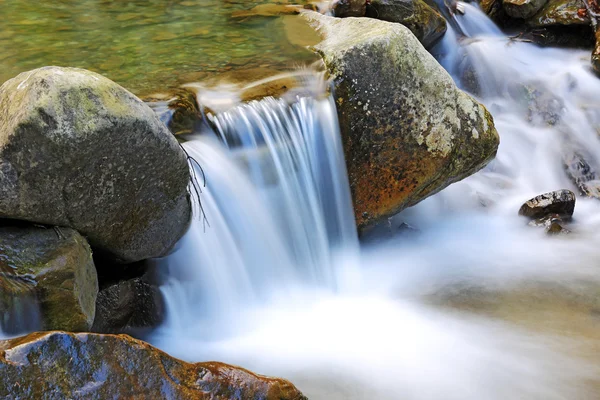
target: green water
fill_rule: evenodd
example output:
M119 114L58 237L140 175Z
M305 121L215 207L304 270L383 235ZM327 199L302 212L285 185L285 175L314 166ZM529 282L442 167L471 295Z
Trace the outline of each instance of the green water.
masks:
M290 68L313 60L314 56L307 50L289 43L284 32L284 19L280 17L259 17L233 18L232 14L267 2L243 0L140 0L130 1L108 0L58 0L52 1L0 0L0 84L21 72L47 65L71 66L85 68L102 74L140 95L177 86L183 83L199 81L214 73L236 69L262 67Z

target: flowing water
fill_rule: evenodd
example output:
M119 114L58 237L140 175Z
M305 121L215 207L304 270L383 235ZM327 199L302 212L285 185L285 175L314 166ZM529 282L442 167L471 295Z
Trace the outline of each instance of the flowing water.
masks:
M166 259L172 278L164 288L171 319L154 335L153 342L175 355L190 360L216 359L245 366L258 372L289 378L312 399L597 399L600 395L600 233L600 201L578 198L571 235L549 237L542 229L531 227L516 214L520 204L537 193L564 188L577 189L564 172L565 159L582 154L593 170L600 161L600 141L596 127L600 117L600 81L589 71L587 53L538 47L507 39L475 6L468 6L433 52L461 87L471 90L492 112L502 141L496 159L482 171L394 217L388 233L359 246L355 239L335 112L330 99L300 98L290 104L270 99L240 106L215 117L218 134L186 143L186 149L201 163L207 180L201 199L210 226L198 218L179 252ZM418 227L418 231L396 228L403 222Z

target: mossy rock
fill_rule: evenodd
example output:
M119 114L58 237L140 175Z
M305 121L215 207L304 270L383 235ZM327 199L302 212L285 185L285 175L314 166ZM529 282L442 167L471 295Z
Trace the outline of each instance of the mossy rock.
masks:
M426 48L430 47L438 41L444 34L447 28L446 20L434 9L422 0L371 0L367 8L366 16L390 22L400 23L408 27L411 31Z
M201 113L195 97L195 93L184 89L179 89L171 92L163 93L159 93L143 97L143 101L156 113L159 118L168 128L172 134L177 135L191 134L195 132L197 127L202 119Z
M0 342L0 398L22 399L29 398L65 399L70 398L103 399L131 398L158 399L186 399L205 400L228 399L284 400L306 400L302 393L286 380L261 376L241 368L217 362L208 362L192 364L176 359L146 343L124 335L103 335L87 333L43 332Z
M124 88L96 73L76 68L45 67L18 75L0 86L0 217L24 220L45 224L71 227L83 234L94 248L126 263L165 255L185 232L189 224L191 209L187 188L190 178L186 156L176 140L148 106Z
M545 6L527 21L528 26L539 27L559 25L569 26L576 25L590 25L591 22L587 13L585 3L581 0L550 0Z
M18 326L6 326L7 321L13 313L22 311L21 304L32 301L39 304L40 328L50 330L86 331L91 327L95 314L95 305L98 288L97 277L90 248L85 238L70 228L36 227L26 224L14 224L3 221L4 226L0 226L0 315L4 316L4 329L9 331L20 330ZM32 309L30 314L23 317L30 318L37 318Z
M407 28L401 25L368 18L358 19L337 19L314 13L304 13L304 17L323 35L323 41L314 48L322 57L335 86L335 95L356 219L359 229L373 225L389 217L481 169L496 155L499 139L491 115L481 104L457 88L449 75L424 48Z

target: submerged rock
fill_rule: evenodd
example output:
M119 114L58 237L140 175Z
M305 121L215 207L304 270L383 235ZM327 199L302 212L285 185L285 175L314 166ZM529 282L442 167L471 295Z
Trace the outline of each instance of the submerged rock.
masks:
M0 227L0 316L9 317L12 313L24 311L22 304L32 300L39 305L40 325L37 329L56 330L85 331L91 327L95 314L95 303L98 290L97 278L90 248L86 240L77 232L68 228L37 227L26 224L8 224L4 221L5 225ZM5 319L5 330L17 330L21 327L10 327ZM24 318L35 318L35 314L23 315Z
M514 18L526 19L534 15L546 4L548 0L503 0L503 8L508 15Z
M94 248L127 262L165 255L186 230L189 224L191 209L187 191L189 176L187 158L175 139L148 106L122 87L98 74L75 68L46 67L23 73L0 86L0 216L46 224L71 227L83 234Z
M366 10L366 0L334 0L333 9L333 16L343 18L350 17L361 17L365 16Z
M373 19L338 19L305 12L304 17L323 35L324 40L314 48L322 57L335 85L335 94L357 224L362 229L385 219L437 192L452 183L472 174L487 164L495 155L499 141L491 116L483 106L457 88L448 74L423 47L409 30L401 25Z
M0 342L0 383L0 398L56 398L85 398L106 399L113 398L178 399L207 399L306 400L304 396L289 382L283 379L263 377L241 368L215 362L209 362L192 364L174 358L144 342L125 335L103 335L87 333L43 332Z
M533 219L542 218L552 214L557 214L560 218L570 219L574 211L575 203L575 194L569 190L564 189L539 195L529 200L522 205L519 211L519 215L525 216Z
M422 0L371 0L367 8L366 16L386 21L400 23L408 27L425 47L430 47L443 36L447 28L445 19L435 10Z

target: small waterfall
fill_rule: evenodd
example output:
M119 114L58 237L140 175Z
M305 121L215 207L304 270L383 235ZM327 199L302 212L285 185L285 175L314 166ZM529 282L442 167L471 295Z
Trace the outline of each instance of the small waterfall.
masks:
M219 137L206 135L184 143L185 150L203 167L196 166L196 178L207 177L201 200L206 222L196 218L178 253L165 260L170 269L170 281L164 289L171 319L167 326L187 326L189 322L233 315L243 305L264 301L274 293L290 290L299 285L319 286L326 290L335 290L340 283L338 275L357 251L358 243L335 107L331 97L320 98L300 97L290 104L286 100L269 98L237 106L211 118Z

